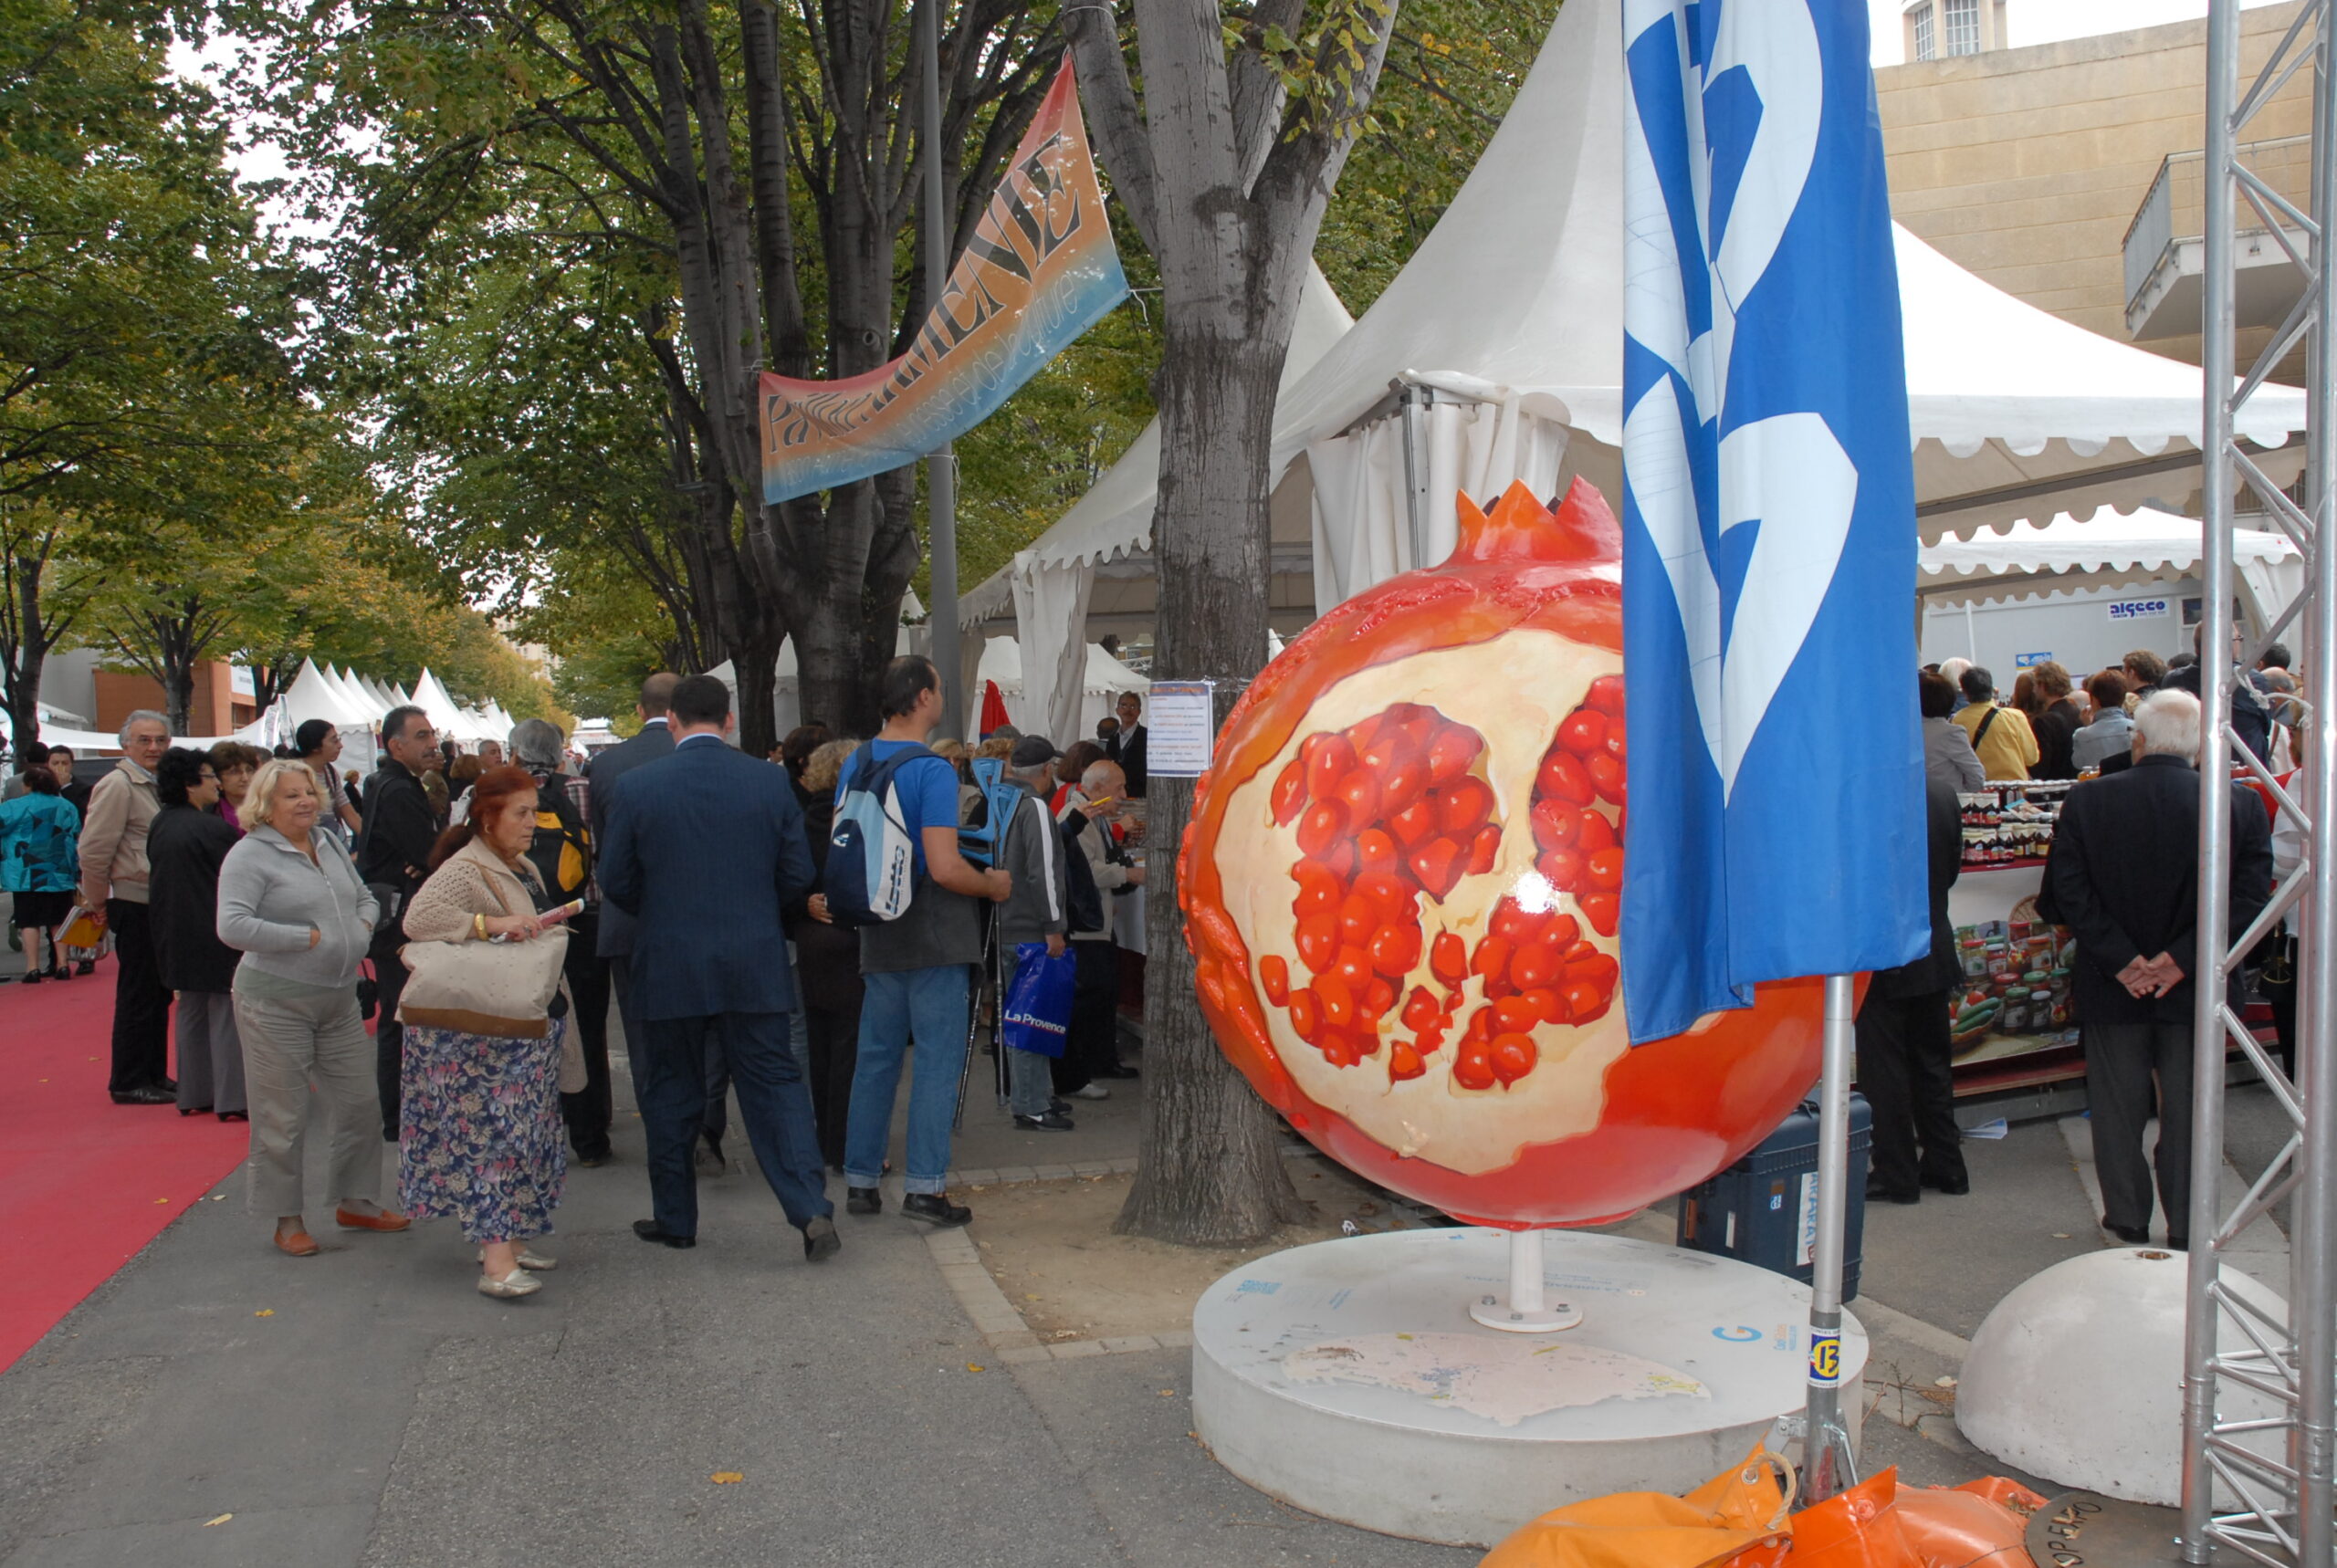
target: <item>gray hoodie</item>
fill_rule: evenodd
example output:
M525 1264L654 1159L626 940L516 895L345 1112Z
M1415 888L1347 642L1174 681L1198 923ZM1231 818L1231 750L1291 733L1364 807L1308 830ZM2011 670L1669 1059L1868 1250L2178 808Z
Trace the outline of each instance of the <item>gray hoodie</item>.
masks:
M1022 792L1004 840L1000 863L1012 877L1012 894L1000 907L1001 941L1007 945L1043 941L1047 936L1067 933L1067 874L1064 859L1067 851L1043 800L1018 779Z
M360 878L341 837L321 824L310 833L316 862L272 827L257 826L226 854L219 877L216 930L221 942L246 953L241 965L280 978L323 988L353 987L379 915L379 903ZM314 948L309 946L311 929L319 935Z

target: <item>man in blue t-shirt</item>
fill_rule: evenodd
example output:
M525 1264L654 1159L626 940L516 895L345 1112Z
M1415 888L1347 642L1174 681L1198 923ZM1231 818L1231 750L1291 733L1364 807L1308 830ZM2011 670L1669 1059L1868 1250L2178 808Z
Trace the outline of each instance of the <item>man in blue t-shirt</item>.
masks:
M863 1216L881 1211L880 1182L901 1071L913 1043L915 1054L907 1119L905 1215L941 1226L960 1226L971 1219L970 1209L949 1201L943 1180L949 1165L957 1087L967 1047L969 977L982 956L983 930L979 900L1005 901L1013 885L1007 872L969 864L959 852L959 779L954 766L938 756L908 761L895 776L896 792L916 847L917 879L909 907L896 919L861 929L861 963L865 989L846 1136L847 1210ZM879 690L884 726L867 750L880 765L907 747L921 747L943 716L938 671L924 656L904 655L888 663ZM839 780L839 794L853 786L867 754L856 752ZM814 917L825 918L824 900L813 900Z

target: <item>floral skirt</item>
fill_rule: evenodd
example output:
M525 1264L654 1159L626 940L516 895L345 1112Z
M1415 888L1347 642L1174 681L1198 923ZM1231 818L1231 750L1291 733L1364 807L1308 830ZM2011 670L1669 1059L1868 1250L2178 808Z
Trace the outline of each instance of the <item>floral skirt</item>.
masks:
M564 1190L566 1157L557 1087L566 1019L555 1019L544 1040L511 1039L409 1025L403 1031L400 1197L404 1212L415 1218L455 1218L471 1242L524 1239L547 1233Z

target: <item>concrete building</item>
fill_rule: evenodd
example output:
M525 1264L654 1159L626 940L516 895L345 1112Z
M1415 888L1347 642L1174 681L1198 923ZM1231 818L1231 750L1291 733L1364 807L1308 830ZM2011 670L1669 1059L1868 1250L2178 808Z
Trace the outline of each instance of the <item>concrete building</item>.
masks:
M2193 21L2017 48L1988 46L2006 37L2002 0L1911 0L1904 9L1909 62L1875 72L1895 217L1952 259L1998 287L2088 329L2197 362L2206 22ZM2243 210L2242 362L2258 351L2301 291L2302 277L2260 215ZM2250 163L2274 192L2300 205L2304 200L2311 71L2291 76L2249 128ZM2293 1L2242 12L2243 88L2298 15ZM1931 17L1932 57L1918 47L1918 14Z

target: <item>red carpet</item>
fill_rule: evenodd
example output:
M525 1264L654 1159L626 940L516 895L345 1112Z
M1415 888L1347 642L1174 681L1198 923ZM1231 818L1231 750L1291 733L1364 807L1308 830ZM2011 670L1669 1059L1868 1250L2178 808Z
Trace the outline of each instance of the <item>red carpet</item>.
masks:
M249 1128L204 1116L182 1118L173 1107L115 1106L106 1092L115 962L109 956L92 976L66 982L0 986L0 1371L14 1364L67 1313L241 1163Z

